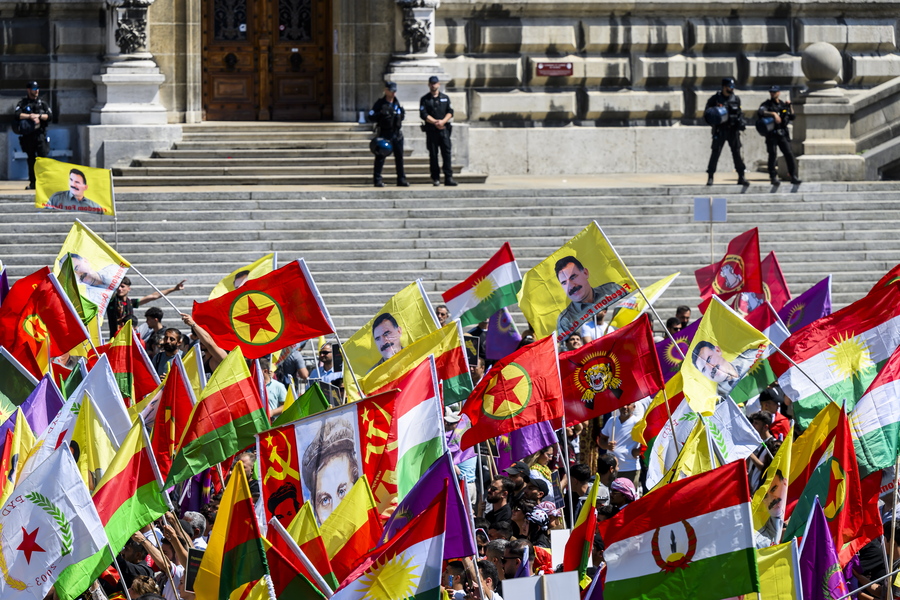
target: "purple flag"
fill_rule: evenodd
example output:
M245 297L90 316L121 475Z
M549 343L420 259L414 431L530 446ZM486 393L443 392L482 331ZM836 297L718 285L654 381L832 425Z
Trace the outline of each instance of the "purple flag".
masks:
M47 373L41 380L38 385L21 406L23 413L33 432L36 437L41 435L62 407L64 403L61 393Z
M816 497L800 552L799 563L802 591L802 597L806 600L826 600L847 595L849 591L845 581L825 515Z
M8 281L8 277L6 268L4 267L0 272L0 305L7 295L10 289Z
M498 470L503 471L516 462L544 448L558 443L558 440L549 421L543 421L515 430L508 434L497 437L498 465Z
M531 565L531 558L529 554L529 547L525 546L523 549L524 556L521 562L517 568L514 578L530 577L532 576Z
M432 465L398 505L385 525L384 532L379 545L385 544L416 516L422 513L444 489L445 482L450 482L447 488L446 531L444 539L444 558L449 559L470 556L477 554L471 520L467 513L454 469L448 455L445 454Z
M199 512L201 508L211 501L212 479L212 469L207 469L193 476L185 483L180 503L181 515L188 511Z
M476 457L476 447L474 446L465 450L460 450L459 446L462 436L471 426L471 422L468 416L464 415L460 415L461 418L453 430L445 432L445 436L448 450L452 457L454 466Z
M830 315L832 311L831 300L831 277L830 275L787 303L778 313L779 316L792 334L820 318Z
M507 309L502 308L490 317L485 343L485 358L489 361L501 360L517 349L522 339Z
M675 344L671 338L667 337L665 339L655 344L664 379L664 381L668 381L672 377L680 370L682 361L682 355L675 348ZM694 336L699 326L701 319L697 319L679 332L674 335L675 341L683 354L686 354Z

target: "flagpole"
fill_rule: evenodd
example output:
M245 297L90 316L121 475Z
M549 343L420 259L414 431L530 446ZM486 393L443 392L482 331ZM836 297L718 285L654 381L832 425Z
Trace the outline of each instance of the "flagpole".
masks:
M352 366L347 356L341 340L335 328L334 335L337 341L347 369L350 372L355 385L361 398L365 398L366 396L363 392ZM346 396L345 398L345 404L346 402Z
M320 590L327 598L331 598L334 592L315 567L290 534L286 531L284 527L274 516L269 522L269 525L276 530L277 534L281 536L295 555L303 564L312 576Z
M899 454L895 462L894 485L892 492L893 500L891 523L895 523L895 519L898 497L898 482L900 482L900 456ZM895 549L895 538L896 526L891 527L890 542L890 564L888 568L893 568Z
M483 517L484 515L482 505L484 497L483 481L482 448L482 444L480 441L477 445L477 463L476 470L477 468L476 483L476 504L478 517Z
M179 593L172 574L171 562L166 555L162 547L162 543L158 541L159 547L158 545L159 552L163 559L166 575L170 585L171 585L176 598L181 599L181 595ZM170 527L166 518L163 514L162 519L164 524ZM164 491L163 493L167 498L167 504L170 504L167 495ZM174 544L177 540L175 542L171 541L170 542L173 546L173 552L174 550Z
M132 264L131 269L139 276L158 293L159 293L161 298L167 302L178 314L185 314L177 308L168 298L164 293L160 290L148 279Z
M669 404L669 400L665 386L664 386L662 391L664 395L664 402L666 407L667 415L670 426L672 430L673 438L676 446L676 450L679 454L681 452L681 448L679 448L679 444L677 439L675 425L672 416L671 410Z
M780 354L787 360L817 388L822 393L832 402L835 403L837 402L809 375L790 357L779 347L771 344L779 354Z
M563 398L560 398L560 402L563 406L561 422L562 426L564 461L564 465L567 481L566 489L568 500L567 505L568 519L567 523L574 524L573 512L572 483L570 474L568 444L566 433L566 426L565 407L563 402ZM555 362L557 369L557 374L560 388L558 389L563 390L561 375L559 368L559 350L556 330L553 333L553 346L557 359Z
M124 578L120 579L121 583L122 581L122 586L125 591L126 598L129 600L132 600L130 592L124 582ZM123 572L118 562L117 556L113 553L113 560L116 566L117 571L122 575ZM112 554L112 548L107 542L107 547Z
M900 573L900 569L897 569L881 577L866 584L861 587L835 599L836 600L843 600L850 597L855 595L864 590L872 585L890 577L895 574ZM892 587L889 583L887 587Z

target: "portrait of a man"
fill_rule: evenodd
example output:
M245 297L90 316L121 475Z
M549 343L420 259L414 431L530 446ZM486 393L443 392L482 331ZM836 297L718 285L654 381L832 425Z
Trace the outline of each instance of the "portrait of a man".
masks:
M373 320L372 331L375 345L382 357L372 368L381 364L393 356L403 348L401 341L402 333L402 329L398 324L395 318L389 313L382 313Z
M293 482L284 482L266 501L267 507L270 513L286 527L290 524L294 517L300 509L301 505L299 501L296 487Z
M310 499L319 524L323 523L346 496L360 475L360 466L357 448L357 437L351 415L356 413L352 412L348 414L336 414L322 421L311 441L303 443L306 431L301 433L301 446L306 446L301 462L301 476L306 498ZM315 427L318 423L313 422L311 426Z
M84 196L89 186L85 175L81 170L72 168L69 173L69 189L55 193L49 198L46 208L65 210L89 212L102 213L104 208Z
M241 287L248 279L250 274L250 270L242 270L234 275L233 284L235 290Z
M77 254L71 254L73 270L78 281L86 286L85 296L96 304L101 305L104 299L104 295L108 297L110 293L113 280L120 269L119 265L113 264L106 266L98 271L94 268L89 260ZM64 255L59 261L60 267L65 262L66 258Z
M569 255L558 260L555 266L555 272L558 280L570 302L568 306L560 313L557 323L557 331L560 338L566 337L585 321L584 316L592 309L599 310L613 303L617 298L604 302L604 299L623 290L622 286L612 282L604 283L596 287L592 287L589 282L590 272L575 256ZM625 293L618 296L624 297Z
M728 395L737 383L747 372L756 360L759 353L758 348L751 348L743 352L730 362L723 356L721 348L707 341L700 341L694 348L692 356L692 362L702 375L718 384L718 393L723 396Z

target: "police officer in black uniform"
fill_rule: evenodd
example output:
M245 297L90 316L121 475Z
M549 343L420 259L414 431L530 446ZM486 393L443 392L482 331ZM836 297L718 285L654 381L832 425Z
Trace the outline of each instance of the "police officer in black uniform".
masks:
M428 81L430 92L420 99L420 116L423 121L430 161L430 172L433 185L440 186L440 170L438 160L439 150L442 158L445 186L456 186L457 182L452 178L451 152L451 134L452 126L450 122L453 116L453 110L448 96L440 92L440 84L438 76L431 76Z
M14 115L16 132L20 134L19 140L22 150L26 153L28 162L30 183L26 189L34 189L36 181L34 167L37 156L46 157L49 153L49 140L45 131L53 115L49 105L39 98L40 88L36 81L32 81L26 84L27 95L16 106Z
M393 82L386 82L384 96L377 101L369 112L367 117L370 122L376 123L378 130L378 136L391 142L395 162L397 177L397 186L408 187L404 166L404 140L401 128L405 115L405 111L396 98L397 84ZM374 187L384 187L382 172L386 157L376 153L374 167Z
M750 185L744 177L745 166L741 156L741 149L740 132L744 130L745 126L739 97L734 92L734 78L723 78L722 83L722 89L707 100L706 109L713 107L724 107L727 111L727 117L723 123L713 126L712 133L712 149L707 171L708 175L707 185L712 185L714 176L721 151L726 141L730 147L735 168L738 174L738 184L743 186Z
M795 117L792 105L789 101L785 102L780 100L780 86L774 85L769 88L770 98L762 103L758 110L759 118L772 117L774 121L774 129L768 132L765 137L768 156L768 171L772 185L778 185L776 164L777 158L777 149L781 149L785 159L791 183L800 185L801 181L797 176L796 163L792 150L788 125Z

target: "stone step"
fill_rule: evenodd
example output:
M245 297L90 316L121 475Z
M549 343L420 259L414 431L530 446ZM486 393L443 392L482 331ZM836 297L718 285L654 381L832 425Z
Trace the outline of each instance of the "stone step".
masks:
M161 150L153 152L153 158L195 159L214 158L245 159L276 159L281 160L311 158L372 158L372 154L367 146L357 148L339 148L327 149L319 148L297 149L263 149L253 148L237 149L233 148L190 150L185 149ZM405 150L405 155L411 154L411 150Z
M355 185L372 187L372 175L370 171L367 175L291 175L285 176L273 175L186 176L182 178L166 175L155 175L120 177L116 178L116 185L121 186L204 186L227 185L296 185L300 186L317 185ZM479 173L460 173L453 176L460 184L480 184L486 182L487 176ZM430 175L425 174L409 174L407 178L410 184L419 185L431 185ZM385 167L385 178L387 185L392 184L387 175L395 175L391 167Z
M325 139L332 140L351 141L368 143L374 136L373 131L278 131L256 132L251 131L241 132L191 132L183 134L182 141L195 143L206 142L226 143L245 142L253 143L261 140L299 142L306 141L321 141Z
M330 132L335 131L371 131L371 124L360 124L353 122L296 122L292 123L256 121L250 122L230 121L228 122L205 122L197 124L186 124L182 125L184 133L214 133L243 132L258 133L274 131L295 131L299 132L318 131Z
M227 157L223 162L223 157L195 157L162 158L157 157L144 159L135 159L131 167L173 168L177 167L190 168L228 168L239 167L270 168L274 166L272 158L252 157ZM312 167L319 166L326 167L366 166L371 169L374 162L370 152L368 155L352 156L338 156L328 157L314 156L289 160L281 160L278 166L289 165ZM427 157L412 158L409 152L405 152L404 164L409 167L428 167L429 162ZM386 165L392 164L390 159Z
M325 176L332 177L355 176L366 176L371 183L373 162L350 165L310 165L293 163L279 164L271 164L261 167L257 166L233 165L229 162L216 161L218 163L204 166L168 166L151 163L147 165L123 167L114 169L117 184L121 181L119 177L125 178L136 177L168 177L175 178L220 176L230 178L265 177L302 177ZM417 175L424 179L429 173L428 161L418 160L405 165L409 175ZM384 172L396 173L395 166L392 162L385 165ZM462 168L458 165L453 168L454 174L460 173ZM431 181L428 175L427 182Z
M266 137L236 141L207 140L203 141L179 141L174 144L174 148L180 150L198 150L257 149L338 149L347 148L368 150L369 140L364 138L350 140L316 139L304 139L300 140L294 139L290 136L285 136L284 138L270 139Z

